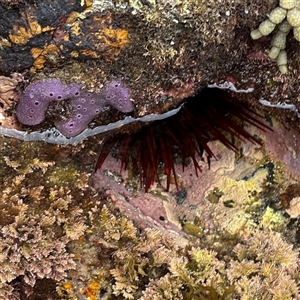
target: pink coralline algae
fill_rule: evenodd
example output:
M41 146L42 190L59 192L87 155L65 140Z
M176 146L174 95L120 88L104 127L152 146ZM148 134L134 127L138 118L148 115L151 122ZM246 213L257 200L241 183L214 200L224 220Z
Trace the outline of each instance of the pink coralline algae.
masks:
M126 113L133 110L133 106L130 100L130 91L121 81L117 80L110 81L99 94L87 92L81 89L79 84L73 84L67 85L63 83L58 79L51 79L33 83L28 86L20 97L19 103L16 110L16 115L20 123L31 126L39 124L45 119L45 114L50 102L68 100L71 107L71 112L69 117L54 122L55 126L61 133L67 137L75 136L84 130L87 126L101 111L104 106L110 105L120 111Z

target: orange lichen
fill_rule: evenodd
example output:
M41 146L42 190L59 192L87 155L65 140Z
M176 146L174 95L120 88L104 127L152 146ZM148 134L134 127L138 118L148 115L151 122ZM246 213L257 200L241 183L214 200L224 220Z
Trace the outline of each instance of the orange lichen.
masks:
M23 46L28 44L34 38L35 40L33 48L29 47L24 48L24 52L28 53L26 64L26 68L31 67L32 72L43 68L46 62L55 62L62 59L67 59L71 56L75 58L85 57L94 58L102 58L108 61L117 59L120 53L121 48L129 44L128 35L128 31L118 27L111 14L104 15L99 13L93 14L85 18L80 18L81 13L85 13L91 9L92 5L92 0L82 0L80 3L81 8L74 4L74 10L71 11L73 5L66 4L66 8L70 9L67 14L61 14L58 10L56 21L51 21L46 18L41 18L42 21L37 17L40 12L36 6L31 6L20 13L19 17L8 32L9 37L7 40L3 39L0 42L0 46L5 47L9 47L14 44Z
M81 23L82 22L78 21L72 26L71 31L75 36L79 36L81 33L80 25Z
M76 57L80 56L79 55L78 51L74 51L76 50L73 51L70 53L72 57L76 58Z
M30 29L28 31L27 29L23 27L19 27L15 25L13 28L13 32L16 32L16 34L10 33L9 35L11 42L16 43L14 44L22 45L26 44L33 35Z
M27 27L16 24L14 25L12 30L9 34L9 39L10 37L11 42L20 45L24 45L34 36L48 31L53 30L53 28L49 26L42 28L40 24L35 20L34 21L34 17L24 12L23 11L22 16L20 22L27 25L25 26Z
M69 290L67 289L72 289L73 288L71 284L67 283L64 283L63 286L64 289Z
M81 13L77 12L73 11L75 12L71 12L67 19L65 23L67 24L71 24L75 22L78 18L78 17L80 14Z
M33 72L37 69L41 69L43 68L46 61L46 58L43 56L38 57L36 60L35 59L32 69L31 67L31 71L33 71Z
M31 50L31 53L32 55L35 59L39 57L43 51L43 49L35 47L34 46Z
M86 0L85 3L88 11L89 10L92 8L93 1L91 0Z
M49 54L53 54L56 56L58 56L59 50L56 45L52 44L48 45L45 45L47 46L43 49L39 48L33 48L31 49L31 53L32 55L35 59L33 66L31 70L34 71L34 70L43 68L46 61L46 57L45 56Z
M112 47L121 48L119 47L125 46L129 44L129 40L127 39L128 33L128 31L121 29L115 29L105 28L103 31L104 39L107 44Z
M89 57L97 58L98 56L96 52L92 50L88 49L85 49L81 51L82 54L86 56L91 56Z
M97 282L91 282L88 287L89 287L90 290L94 292L98 291L99 289L99 283Z
M113 19L111 14L102 15L94 14L91 18L87 20L82 28L83 32L96 48L104 57L105 60L115 60L117 59L122 47L127 46L130 42L128 38L128 32L126 29L118 28L113 23ZM76 34L80 34L77 26L73 30Z
M93 300L97 300L98 299L97 296L94 295L98 292L99 292L100 285L99 284L97 281L94 281L89 283L87 288L82 288L80 291L80 293L86 295L89 299Z
M53 30L54 28L50 26L46 26L42 28L42 32L47 32Z

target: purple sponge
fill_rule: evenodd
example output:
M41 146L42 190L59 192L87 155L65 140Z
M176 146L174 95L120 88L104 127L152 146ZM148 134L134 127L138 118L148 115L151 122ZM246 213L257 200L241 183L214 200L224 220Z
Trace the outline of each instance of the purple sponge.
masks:
M127 87L121 82L116 80L112 80L106 85L104 89L101 93L101 95L103 95L107 102L106 103L112 106L118 110L125 113L130 112L133 110L133 105L131 101L130 100L130 93Z
M18 119L22 124L29 125L36 125L43 121L45 117L45 112L48 106L51 101L61 101L69 98L72 111L70 117L62 120L54 122L56 127L64 136L69 137L76 136L85 129L90 122L99 114L105 105L110 105L122 112L126 113L133 110L133 105L130 99L130 91L121 81L113 80L106 85L100 94L90 93L80 90L80 86L75 84L67 85L63 84L60 80L48 80L34 83L28 86L20 98L16 113Z
M113 80L106 85L101 93L97 94L82 92L80 96L76 98L71 99L72 113L72 118L65 120L56 122L55 126L61 133L67 137L71 137L77 135L84 130L87 126L100 112L105 105L110 105L120 111L125 113L133 110L133 106L130 100L130 93L128 89L121 81Z
M44 120L45 116L45 112L48 106L51 101L61 101L68 98L75 97L80 95L80 85L75 84L69 85L63 84L60 80L56 79L51 79L51 80L36 82L29 85L21 96L16 110L16 114L19 122L25 125L36 125L40 123Z
M83 130L87 127L87 126L100 112L106 103L105 99L99 95L82 91L80 96L76 98L71 99L72 116L66 120L62 120L55 122L55 126L61 133L67 137L75 136L79 134Z

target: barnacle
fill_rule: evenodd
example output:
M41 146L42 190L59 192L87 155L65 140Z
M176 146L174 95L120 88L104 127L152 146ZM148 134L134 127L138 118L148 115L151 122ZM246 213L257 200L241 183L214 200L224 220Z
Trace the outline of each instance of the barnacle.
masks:
M96 169L101 168L107 156L115 145L118 150L118 157L121 161L121 169L126 169L131 161L134 171L139 174L141 187L144 187L146 192L148 191L155 178L159 181L159 170L163 163L163 169L167 179L166 191L170 188L171 178L174 178L175 184L178 190L178 183L175 169L174 156L179 153L182 159L183 170L189 157L193 162L197 176L201 169L197 159L204 160L204 152L208 162L215 156L206 143L212 139L218 139L227 147L237 153L238 149L234 143L228 136L230 134L242 140L247 140L253 143L261 144L261 142L246 131L241 124L244 121L264 130L268 127L259 120L260 116L252 110L236 102L225 92L219 89L212 89L208 88L203 90L195 97L189 98L179 113L165 120L152 122L150 125L144 127L134 134L128 133L121 133L106 140L103 145L97 162Z
M269 15L268 18L261 23L258 28L252 31L251 34L252 39L258 39L262 37L271 34L278 24L278 30L273 37L271 43L271 48L269 52L269 57L277 62L279 69L281 73L287 73L287 54L285 49L286 47L286 38L289 33L291 29L293 29L294 37L297 41L300 41L300 0L280 0L279 6L272 10Z

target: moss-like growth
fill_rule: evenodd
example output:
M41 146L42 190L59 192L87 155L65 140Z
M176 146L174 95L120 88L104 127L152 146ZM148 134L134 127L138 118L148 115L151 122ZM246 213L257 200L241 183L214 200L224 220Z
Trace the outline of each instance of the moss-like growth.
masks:
M221 254L207 248L193 237L186 246L180 246L173 240L156 230L151 229L139 230L130 220L105 205L99 213L91 214L91 230L85 236L80 245L73 243L71 248L76 257L85 257L89 265L82 262L77 265L77 274L67 286L72 286L72 290L66 288L66 284L61 285L60 294L68 293L72 299L71 294L76 293L80 290L93 299L99 297L99 293L105 294L108 299L133 299L148 300L152 299L163 300L182 299L186 300L195 299L253 299L253 295L258 298L265 294L266 299L289 299L299 294L296 281L299 275L299 262L296 251L277 234L272 232L268 234L257 232L251 237L237 237L233 242L233 251ZM97 282L97 288L92 293L90 285ZM278 276L283 273L283 277Z

